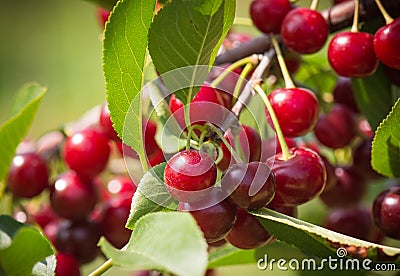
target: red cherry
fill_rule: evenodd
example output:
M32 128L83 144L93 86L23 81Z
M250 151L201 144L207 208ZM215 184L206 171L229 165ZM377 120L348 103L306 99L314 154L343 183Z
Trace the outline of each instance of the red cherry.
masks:
M400 53L398 48L400 44L400 18L397 18L391 23L382 27L375 33L373 43L374 49L377 56L381 62L390 67L396 69L400 69Z
M107 186L107 190L112 194L117 196L121 195L126 194L131 197L133 196L135 192L137 187L136 186L132 179L128 176L118 176L113 178L108 182Z
M298 214L297 207L295 206L286 206L280 205L282 206L276 205L275 206L273 202L271 202L264 207L275 211L292 217L297 218Z
M57 252L56 256L57 264L55 272L55 276L80 276L80 266L77 260L72 255L61 252Z
M372 212L375 223L384 234L388 236L396 239L400 239L400 227L399 229L400 221L400 186L395 186L391 188L380 193L374 200Z
M337 80L336 84L333 91L334 101L337 103L343 104L354 112L359 114L359 110L354 96L354 92L352 88L352 83L351 78L341 77L340 76Z
M250 15L254 25L261 31L267 34L272 33L279 33L281 26L282 22L286 15L291 9L291 5L290 1L286 0L253 0L250 6Z
M53 210L49 204L44 204L46 205L42 206L40 210L33 214L32 215L38 225L43 229L50 223L58 219L58 217Z
M110 111L109 111L107 102L105 102L102 106L101 108L99 120L99 127L102 132L106 136L110 139L115 140L119 140L118 136L115 130L114 129L113 124L110 117Z
M277 206L281 205L290 206L294 206L302 204L312 199L320 194L325 187L326 177L326 170L322 160L319 155L310 149L302 148L291 148L290 151L293 156L287 160L283 160L281 153L269 158L266 162L271 168L276 178L276 191L272 203Z
M273 91L268 97L275 113L283 133L284 137L296 137L305 135L312 130L318 119L319 111L319 105L316 96L309 90L302 88L280 88ZM272 121L266 108L266 115L269 124L273 127Z
M107 10L102 8L98 8L97 11L97 15L99 22L102 28L103 27L104 27L106 23L107 22L110 15L110 12Z
M337 74L344 77L361 78L370 76L376 71L378 64L378 60L374 51L373 44L373 37L371 34L364 32L340 32L334 36L330 42L328 49L328 59L331 66Z
M217 169L213 159L203 152L195 150L185 150L174 155L167 163L164 173L164 182L168 191L169 191L171 195L179 201L186 202L194 202L199 201L206 197L209 191L208 188L212 187L215 183L217 174Z
M305 8L296 8L288 13L283 20L280 32L284 44L290 49L301 54L310 54L319 51L325 44L329 34L329 28L328 24L321 14L317 11Z

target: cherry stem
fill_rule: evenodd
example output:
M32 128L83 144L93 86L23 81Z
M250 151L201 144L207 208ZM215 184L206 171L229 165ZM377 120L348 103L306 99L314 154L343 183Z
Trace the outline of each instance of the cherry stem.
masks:
M353 20L353 24L351 28L351 32L358 32L359 13L359 0L353 0L355 1L354 14Z
M375 0L375 4L376 3L384 18L386 22L386 24L389 24L393 22L393 19L388 13L382 4L380 0Z
M259 94L268 110L271 119L278 137L278 140L280 144L282 150L282 154L283 160L287 160L291 158L292 156L286 142L282 131L272 106L267 96L264 91L260 85L260 84L257 83L253 85L254 90Z
M97 276L101 275L111 268L113 266L112 259L109 259L100 266L88 275L89 276Z
M243 66L249 63L253 63L251 64L257 65L259 61L258 59L258 55L254 54L254 55L249 56L239 60L233 63L228 67L211 83L211 87L216 87L235 69Z
M251 71L254 67L254 64L252 63L247 63L240 75L240 76L236 83L233 93L233 100L232 104L234 104L239 96L241 91L242 91L243 84L247 76Z
M284 78L286 88L295 88L295 86L288 70L282 54L281 50L277 41L274 35L271 35L271 41L276 53L279 65L281 69L282 74Z
M316 10L317 9L319 0L313 0L310 7L311 10Z

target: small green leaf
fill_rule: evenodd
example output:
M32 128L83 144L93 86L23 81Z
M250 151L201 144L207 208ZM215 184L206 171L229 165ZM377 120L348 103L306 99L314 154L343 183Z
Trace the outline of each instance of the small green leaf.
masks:
M97 5L102 7L103 8L108 10L112 10L113 6L117 3L118 0L87 0L85 1L92 2Z
M386 176L391 177L400 177L400 97L393 107L393 108L389 115L383 121L378 128L375 135L374 140L372 144L372 165L375 170L380 173Z
M163 180L166 163L163 163L154 167L145 174L142 178L138 186L132 201L131 209L129 217L127 222L126 227L130 229L134 229L135 223L143 216L147 214L152 212L156 212L166 210L177 209L177 201L172 197L170 195L166 189Z
M391 86L389 80L385 76L381 65L376 72L372 76L365 78L356 78L352 79L352 86L358 107L362 113L367 119L373 130L376 130L380 123L386 116L390 111L392 104Z
M13 157L14 157L16 148L20 142L25 136L32 122L41 101L47 90L46 88L34 83L24 86L17 94L14 105L11 109L11 115L0 127L0 143L1 147L0 156L0 182L1 184L8 170ZM0 186L0 192L4 188Z
M279 213L265 208L250 212L257 216L267 231L276 237L277 239L302 249L306 253L310 255L325 258L332 256L336 256L336 249L343 248L347 250L347 256L357 258L367 258L375 262L382 260L388 260L390 257L390 262L400 266L400 249L376 244L364 241L328 230L324 228Z
M103 237L99 244L107 258L112 258L113 264L120 267L132 270L143 270L154 269L164 271L178 275L182 275L199 276L204 275L207 265L207 246L202 233L191 215L183 212L159 212L145 215L137 221L129 242L125 250L120 250L113 248Z
M109 22L106 26L103 45L103 67L106 83L106 88L108 105L115 130L125 143L133 148L140 156L143 165L145 162L145 154L143 145L142 128L142 113L141 92L144 80L144 71L146 56L146 51L148 42L147 35L153 16L156 0L148 0L144 1L136 0L121 0L116 6L110 16Z

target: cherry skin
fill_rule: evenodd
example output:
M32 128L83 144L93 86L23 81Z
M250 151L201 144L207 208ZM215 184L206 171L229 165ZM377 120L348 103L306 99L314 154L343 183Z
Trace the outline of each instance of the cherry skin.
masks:
M45 162L40 156L35 153L26 153L24 154L19 154L14 157L11 164L8 175L8 180L7 185L12 194L18 197L27 198L31 198L39 195L42 191L48 187L49 172L47 166Z
M109 140L102 133L97 130L88 128L74 134L67 139L64 148L64 159L68 166L79 174L85 177L92 178L104 170L108 161L110 153L110 147Z
M42 206L40 210L35 213L32 214L32 216L35 220L38 225L43 229L50 223L58 219L58 217L53 210L49 204L46 204Z
M297 8L290 11L283 20L280 32L283 42L289 49L301 54L311 54L320 50L326 43L329 33L329 28L328 24L321 14L317 11L305 8Z
M379 60L386 65L394 69L400 69L400 55L398 47L400 44L400 18L397 18L391 23L380 28L374 35L373 44L375 52Z
M212 187L215 183L217 174L217 169L213 159L203 152L195 150L185 150L174 155L167 163L164 173L164 182L170 194L179 201L186 202L192 202L199 201L206 197L208 193L208 188Z
M107 10L102 8L98 8L97 11L97 15L99 22L102 28L103 26L103 29L105 25L108 20L109 16L110 16L110 12Z
M371 137L363 140L353 148L353 165L354 169L365 176L370 179L378 179L382 176L373 169L371 163L371 154L373 137Z
M51 187L50 196L50 202L53 209L56 214L62 217L73 220L85 220L94 208L98 200L98 192L93 182L89 180L81 178L73 170L60 175L55 181L54 185Z
M281 25L283 20L286 15L292 8L290 2L287 0L253 0L250 6L250 15L254 25L261 31L267 34L272 33L276 34L280 32Z
M355 136L356 132L354 113L344 105L335 104L330 112L326 115L322 115L319 119L314 129L314 133L319 142L324 145L331 148L335 149L344 147L348 145L352 140Z
M230 243L236 247L243 249L252 249L257 248L267 243L271 238L271 236L265 229L261 224L256 217L248 213L242 209L238 209L237 219L233 228L226 237L225 239Z
M164 162L164 154L160 147L158 145L155 139L155 137L157 129L157 125L153 122L149 120L148 121L143 123L144 133L144 144L147 160L148 162L152 167Z
M133 196L137 188L135 184L131 178L127 176L117 176L113 178L107 183L107 189L110 194L117 196L126 194L131 197Z
M80 266L78 262L72 255L61 252L57 252L56 256L57 264L56 268L55 273L56 276L79 276L81 275L80 270Z
M276 183L274 175L266 164L258 162L250 162L252 163L233 164L226 172L221 181L221 187L230 195L230 199L239 207L243 209L253 210L261 208L270 202L274 196Z
M340 76L337 80L336 84L333 91L334 101L336 103L342 104L349 108L351 110L356 113L360 113L354 96L354 92L352 88L352 83L351 78L341 77Z
M324 190L324 192L334 188L338 180L336 175L335 172L335 168L329 161L325 156L320 155L320 156L323 161L326 171L326 182Z
M367 77L371 75L376 71L378 64L378 60L374 51L373 44L373 37L371 34L364 32L340 32L333 37L329 44L328 51L328 60L333 70L339 75L344 77L359 78Z
M189 211L190 213L196 221L202 231L207 242L211 243L219 241L225 237L233 227L235 223L237 214L237 207L228 199L226 199L212 206L203 209L193 210L196 203L188 203L180 202L178 206L178 211Z
M394 186L389 189L382 192L376 197L373 203L372 213L375 223L382 232L386 235L392 238L400 239L400 227L399 229L400 221L400 186Z
M315 95L309 90L302 88L280 88L273 91L268 97L278 120L284 136L292 138L305 135L312 130L318 119L319 111L319 104ZM269 124L273 127L272 121L266 108L266 115Z
M99 127L103 134L110 139L117 141L119 139L117 134L113 127L113 124L110 117L110 111L109 111L107 102L105 102L102 106L101 108L99 120Z
M275 195L272 201L274 205L278 206L282 205L289 206L296 206L304 203L319 195L325 187L326 177L326 170L322 160L318 154L311 150L306 148L291 148L290 151L293 156L289 160L284 160L281 153L269 158L265 163L270 166L276 178L276 188Z

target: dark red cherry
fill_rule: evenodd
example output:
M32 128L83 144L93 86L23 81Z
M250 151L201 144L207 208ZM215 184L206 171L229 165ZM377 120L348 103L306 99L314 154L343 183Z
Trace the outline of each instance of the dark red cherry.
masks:
M326 146L334 149L341 148L347 146L351 142L354 137L356 133L355 128L356 128L355 123L354 113L349 109L345 106L340 104L335 104L329 113L325 115L321 115L314 129L314 133L320 143Z
M352 88L352 83L351 78L343 77L339 77L337 80L336 84L333 91L334 100L336 103L343 104L354 112L359 114L359 110L354 96L354 92Z
M290 49L301 54L310 54L319 51L326 43L329 33L329 28L328 24L321 14L317 11L305 8L297 8L290 11L285 17L282 23L280 33L284 44Z
M283 133L285 137L294 137L303 136L313 129L314 126L317 121L319 113L319 104L315 95L309 90L302 88L280 88L273 91L268 97L273 108ZM266 108L266 114L268 122L272 127L273 125L268 111Z
M72 255L61 252L57 252L56 257L57 263L55 272L55 276L80 276L80 266L78 262L75 257L72 256Z
M255 216L248 213L242 209L238 209L237 219L233 228L226 237L225 239L230 243L236 247L243 249L252 249L257 248L267 243L271 238L271 236L265 229Z
M107 183L107 189L112 195L116 195L117 196L127 194L131 197L133 196L136 190L136 186L131 177L127 176L117 176L113 178Z
M214 205L209 207L196 210L196 203L188 203L180 202L178 208L179 211L189 211L196 221L202 231L207 242L213 243L218 241L224 238L229 232L233 227L235 223L237 214L237 207L228 199L226 199Z
M400 53L398 47L400 44L400 18L396 18L393 22L380 28L374 35L373 44L375 52L379 60L386 65L394 69L400 69Z
M270 166L276 178L276 190L272 203L277 206L281 205L290 206L294 206L302 204L312 199L320 194L325 187L326 177L326 170L322 160L319 155L310 149L302 148L291 148L290 151L293 156L289 160L284 160L281 153L269 158L266 162L268 166Z
M376 197L374 201L373 206L372 212L375 223L378 227L383 233L391 238L400 239L400 227L399 229L400 221L400 186L394 186L389 189L382 192Z
M34 153L17 154L13 159L8 173L7 185L11 193L17 197L30 198L34 197L38 195L45 189L48 187L49 172L47 166L45 162L40 156Z
M104 170L107 164L110 153L110 147L109 140L100 131L90 128L75 133L67 139L64 148L64 158L68 166L79 174L85 177L92 178Z
M186 202L192 202L199 201L206 197L209 191L209 188L215 184L217 173L217 169L213 159L204 152L195 150L185 150L174 155L167 163L164 173L164 182L168 191L169 191L171 195L179 201Z
M102 106L101 108L99 120L99 127L100 129L103 133L106 136L110 139L115 140L119 140L118 136L116 132L113 127L113 124L110 117L110 111L109 111L107 102L105 102Z
M292 217L297 218L298 214L298 211L296 206L292 206L274 205L274 204L272 201L264 207L275 211Z
M252 163L233 164L226 172L222 178L221 185L222 189L228 193L232 201L240 208L253 210L263 207L271 201L275 193L275 177L270 168L266 164L258 162L250 162Z
M353 165L354 169L358 171L361 174L371 179L378 179L382 176L373 169L371 163L371 154L373 137L368 138L361 141L354 147L353 152Z
M91 212L94 208L98 200L98 192L95 185L92 181L79 177L73 170L60 175L55 181L54 185L51 187L50 200L51 205L56 214L62 217L73 220L84 220Z
M278 153L281 153L282 151L280 144L276 135L275 137L272 137L262 141L262 152L260 162L264 162L270 157ZM288 138L285 137L285 141L287 144L289 148L295 147L296 143L294 139Z
M328 59L331 66L337 74L344 77L361 78L370 76L376 71L378 64L378 60L374 51L373 44L373 37L371 34L364 32L340 32L333 37L329 44L328 51Z
M335 173L335 168L325 156L321 155L320 156L323 161L326 171L326 176L327 174L326 181L324 191L327 191L333 188L336 184L338 180L337 181L337 177Z
M250 6L250 15L254 25L261 31L267 34L272 33L279 33L281 26L282 22L286 15L291 9L291 5L290 1L286 0L253 0Z
M345 207L354 206L358 204L363 198L367 191L367 187L366 182L364 177L351 167L336 167L335 172L337 179L336 185L332 188L323 192L320 196L323 202L330 207Z

